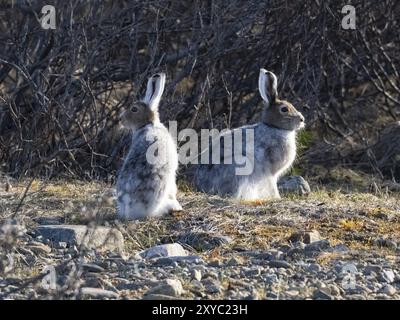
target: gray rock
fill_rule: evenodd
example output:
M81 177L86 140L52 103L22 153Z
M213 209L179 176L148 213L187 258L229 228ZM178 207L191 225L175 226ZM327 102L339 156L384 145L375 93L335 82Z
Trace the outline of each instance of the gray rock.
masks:
M383 282L392 283L393 283L395 279L395 275L393 271L393 270L388 269L390 270L383 270L380 274L379 280Z
M213 294L217 293L221 293L222 289L220 282L218 280L210 279L212 278L208 278L201 281L205 289L206 293Z
M322 268L319 264L313 263L309 264L309 265L305 267L305 270L309 272L313 272L317 273L321 271L322 269Z
M237 266L241 264L241 263L237 258L233 257L226 263L226 266Z
M333 298L331 292L331 290L327 287L323 288L320 288L315 291L313 295L314 300L315 299L322 300L332 300Z
M83 225L45 225L37 227L36 232L45 239L49 239L53 243L65 242L69 246L82 246L86 248L95 249L102 251L117 251L122 253L124 249L124 240L122 234L119 230L101 226L90 227Z
M271 274L267 274L263 276L263 278L264 282L268 285L271 285L278 282L279 280L278 276L276 274L272 273Z
M288 176L281 178L278 183L278 187L281 192L285 194L286 193L293 193L301 195L305 195L310 193L311 191L310 187L308 183L303 177L299 176Z
M314 230L310 231L296 232L291 235L288 240L291 242L302 242L306 244L308 244L316 242L321 240L321 238L320 234L317 230Z
M345 263L340 266L340 273L345 274L356 274L358 271L358 269L356 265L352 263Z
M197 269L193 269L191 273L191 279L198 280L196 281L201 281L202 277L202 275L201 271Z
M283 260L272 260L268 263L270 267L275 268L291 268L292 266L291 264Z
M100 299L102 298L115 299L119 298L119 294L115 292L98 288L86 287L82 287L80 291L80 293L82 296L86 296L94 298L98 298Z
M158 245L142 251L138 253L138 256L145 259L151 259L163 257L183 257L189 255L186 251L180 244L176 243L172 243L168 244Z
M380 273L382 270L382 266L378 265L367 265L364 270L364 272L366 275L370 275L373 271L376 274Z
M151 295L153 294L162 295L174 297L178 297L182 295L184 291L182 285L181 281L176 279L167 279L160 284L150 289L146 292L146 295Z
M87 272L92 272L97 273L104 272L105 270L104 268L96 264L90 263L85 263L83 264L82 265L82 269Z
M251 268L251 269L244 271L244 275L247 277L258 277L261 273L261 272L260 268Z
M389 284L385 285L381 290L381 292L387 295L391 296L395 294L396 294L397 291L396 288Z

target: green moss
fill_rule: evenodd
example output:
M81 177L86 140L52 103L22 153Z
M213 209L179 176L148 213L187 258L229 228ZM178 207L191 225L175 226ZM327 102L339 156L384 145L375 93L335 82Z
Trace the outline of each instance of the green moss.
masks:
M313 144L314 140L314 136L312 131L308 130L302 130L298 133L297 138L297 142L298 152L301 152L309 148Z

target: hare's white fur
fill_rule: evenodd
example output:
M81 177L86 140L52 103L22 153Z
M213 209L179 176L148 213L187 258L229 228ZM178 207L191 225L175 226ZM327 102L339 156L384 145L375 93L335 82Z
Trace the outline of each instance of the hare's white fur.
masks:
M135 219L163 215L172 210L183 210L176 198L177 189L176 184L176 171L178 167L178 160L177 147L169 132L163 124L158 120L158 107L165 84L165 75L161 74L149 79L146 94L143 102L153 111L151 121L143 126L136 127L134 122L130 126L133 130L131 146L118 177L117 184L118 217L122 219ZM153 157L150 162L147 153L149 148L153 147L156 142L158 157Z
M242 150L246 150L247 161L253 161L253 171L248 176L236 175L235 168L239 166L234 162L230 164L224 164L222 160L220 164L198 165L195 172L194 181L197 187L201 190L208 193L226 195L231 195L239 199L250 200L269 198L280 198L277 184L278 180L292 165L296 156L296 131L304 126L304 118L289 102L278 100L277 95L277 77L271 72L261 69L259 79L259 92L264 101L263 121L253 125L243 126L226 132L217 139L221 139L225 135L235 136L235 131L241 130L243 138L248 130L254 130L254 145L247 146L244 138ZM280 106L288 108L288 114L281 114Z

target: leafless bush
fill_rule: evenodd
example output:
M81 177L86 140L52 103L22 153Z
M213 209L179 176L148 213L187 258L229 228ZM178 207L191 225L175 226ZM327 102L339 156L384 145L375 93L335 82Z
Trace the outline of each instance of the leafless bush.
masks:
M177 119L180 127L207 128L212 127L225 128L256 120L261 107L256 88L259 67L266 67L280 75L280 93L304 112L311 131L317 133L314 145L303 154L308 163L353 163L352 152L372 146L383 127L399 119L400 101L399 64L400 54L399 23L400 3L394 0L374 1L351 1L357 12L356 30L344 30L341 26L343 1L295 1L273 0L269 1L221 0L193 1L53 1L57 11L57 30L43 30L37 20L45 1L0 1L2 16L0 27L0 162L2 171L14 176L40 174L49 177L65 174L88 178L113 176L127 142L127 136L119 130L117 115L141 89L144 81L150 73L161 70L168 72L168 84L162 107L162 120Z

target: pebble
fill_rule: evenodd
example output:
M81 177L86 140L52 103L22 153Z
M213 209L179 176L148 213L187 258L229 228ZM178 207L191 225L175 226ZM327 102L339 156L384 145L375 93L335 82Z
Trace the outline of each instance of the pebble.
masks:
M219 293L222 291L221 285L219 281L209 278L202 280L202 283L204 287L206 292L210 294L214 294Z
M273 260L269 261L269 266L273 268L291 268L292 266L292 265L284 260Z
M187 252L180 244L176 243L171 243L169 244L158 245L142 251L137 254L140 257L146 259L151 259L163 257L181 257L186 256L189 254Z
M178 297L182 295L184 291L183 288L181 281L176 279L166 279L160 284L150 289L146 292L146 295L151 294L165 295L167 296Z
M314 292L313 297L314 299L325 300L332 300L333 298L331 292L332 291L328 288L327 287L318 289Z
M88 296L94 298L102 298L117 299L119 296L119 294L115 292L98 288L86 287L82 287L80 291L81 295L86 296Z
M385 285L381 290L381 292L387 295L391 296L395 294L397 290L396 289L396 288L389 284Z
M197 269L193 269L191 273L191 278L198 281L201 281L202 277L202 275L201 271Z
M260 275L261 273L261 269L259 268L252 268L244 271L244 275L247 277L256 277Z
M83 264L82 265L82 269L87 272L92 272L97 273L104 272L105 270L104 268L96 264L90 263L85 263Z
M395 279L395 275L393 271L389 269L390 270L383 270L380 274L380 279L382 282L393 283Z
M320 234L317 230L311 230L313 231L300 232L296 232L291 235L288 240L291 242L295 243L296 242L302 242L306 244L308 244L316 242L322 240Z
M305 270L309 272L316 273L320 272L322 269L322 268L319 264L313 263L309 264L309 265L305 267Z

